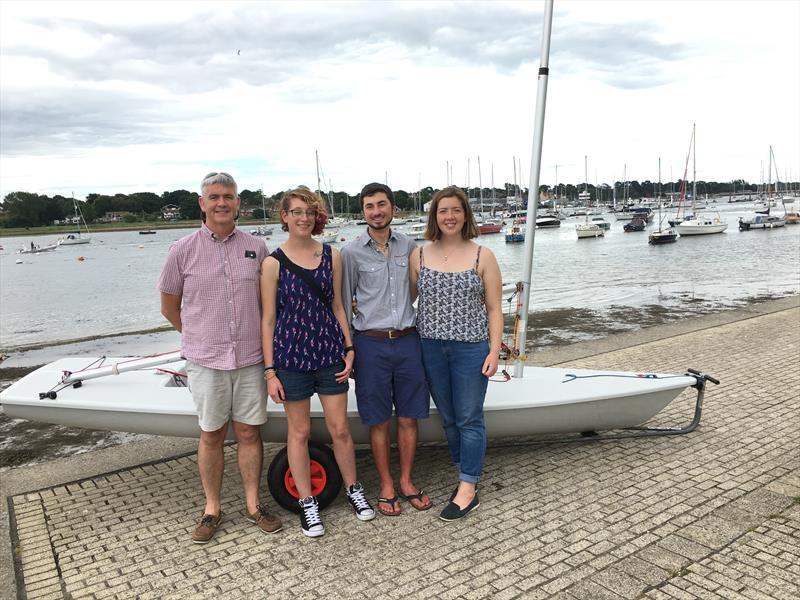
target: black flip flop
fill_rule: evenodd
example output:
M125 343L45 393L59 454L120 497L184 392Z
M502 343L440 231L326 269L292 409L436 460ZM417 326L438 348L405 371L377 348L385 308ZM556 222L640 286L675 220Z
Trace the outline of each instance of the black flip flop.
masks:
M390 517L395 517L400 516L401 512L388 512L380 508L380 504L390 504L393 508L396 503L399 509L399 500L397 494L391 498L387 498L381 497L377 498L377 508L380 513L385 516Z
M428 505L420 508L414 505L411 501L416 500L422 502L422 498L425 494L424 490L420 489L417 494L406 495L399 491L399 497L408 502L416 510L421 511L425 511L430 509L433 505L432 501L429 500Z

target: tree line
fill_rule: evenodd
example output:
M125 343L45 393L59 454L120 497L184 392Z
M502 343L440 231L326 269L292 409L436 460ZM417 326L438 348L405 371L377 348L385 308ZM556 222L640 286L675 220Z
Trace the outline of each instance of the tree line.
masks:
M102 219L108 212L128 213L127 221L154 221L162 218L162 206L173 205L180 207L180 220L195 221L201 218L197 193L184 190L176 190L157 194L148 192L108 195L92 193L78 203L84 219L89 223ZM50 196L20 191L7 194L0 204L0 227L39 227L74 216L73 199L60 195ZM628 181L607 185L560 184L557 188L546 185L540 186L540 193L576 201L579 193L586 187L592 203L610 204L614 195L619 203L624 197L633 200L658 195L659 184L651 181ZM273 218L284 192L262 197L261 190L245 190L240 191L242 207L252 211L254 219ZM482 198L485 203L495 202L505 204L507 198L519 198L523 204L527 202L527 190L513 184L508 184L501 188L463 188L471 198ZM742 180L729 182L697 182L698 194L714 196L757 192L758 186ZM336 215L357 215L361 209L359 196L342 191L320 193ZM414 192L394 191L396 205L400 211L421 211L438 189L429 186ZM681 181L664 183L660 185L661 195L680 191Z

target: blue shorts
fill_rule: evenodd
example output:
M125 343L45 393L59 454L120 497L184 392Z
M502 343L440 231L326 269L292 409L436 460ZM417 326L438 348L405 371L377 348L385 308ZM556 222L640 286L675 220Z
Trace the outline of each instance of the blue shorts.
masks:
M357 334L352 337L355 351L355 388L359 414L363 423L369 426L381 424L391 419L393 406L397 416L416 419L429 418L430 399L422 363L420 341L419 335L415 332L403 337L392 339Z
M347 380L339 384L336 380L335 374L344 370L344 361L333 366L309 372L297 372L279 369L277 375L283 387L285 401L298 401L310 398L315 392L320 395L333 395L346 394L350 388Z

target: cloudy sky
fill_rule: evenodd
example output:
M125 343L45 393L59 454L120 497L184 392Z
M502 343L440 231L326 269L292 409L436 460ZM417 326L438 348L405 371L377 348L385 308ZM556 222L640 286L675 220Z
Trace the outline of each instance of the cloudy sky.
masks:
M197 2L4 2L0 6L0 198L15 190L62 195L195 189L206 171L229 170L244 188L273 192L300 184L316 187L314 152L318 149L326 187L356 193L365 182L387 179L390 186L411 191L421 185L444 186L450 161L454 183L478 185L478 155L483 183L511 181L513 157L520 157L528 180L544 2L201 3ZM697 123L697 179L761 181L772 144L781 180L800 177L800 1L555 1L541 183L563 181L582 182L587 154L589 182L627 179L657 180L660 156L663 180L681 177L693 123Z

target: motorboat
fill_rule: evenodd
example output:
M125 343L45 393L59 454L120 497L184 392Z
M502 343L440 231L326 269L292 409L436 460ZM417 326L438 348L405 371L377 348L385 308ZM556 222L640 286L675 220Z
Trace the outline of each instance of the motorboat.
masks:
M260 237L268 237L272 235L273 229L274 228L263 225L261 225L256 228L250 229L249 232L252 235Z
M590 223L599 227L605 231L609 231L612 225L601 216L595 216L590 219Z
M326 228L320 234L312 236L314 239L324 244L330 244L334 243L338 241L338 232L335 230L332 231Z
M800 213L796 212L787 212L784 216L784 220L786 224L800 224Z
M525 243L525 230L522 226L522 224L514 223L506 230L505 235L505 243Z
M689 220L684 220L674 227L681 236L700 235L723 233L729 225L718 216L712 218L710 217L700 216Z
M782 227L786 224L785 218L781 216L775 215L757 213L752 217L739 217L738 227L740 231L745 231L757 229L770 229Z
M196 409L187 386L185 363L179 352L140 358L70 357L59 359L28 374L0 393L0 403L7 417L69 426L167 436L198 437L199 433ZM629 428L637 428L657 414L686 389L699 389L693 429L699 421L704 383L712 378L697 372L683 374L637 373L559 368L525 367L524 376L507 379L499 375L490 380L484 407L487 434L492 438L550 434L582 433L586 435ZM287 423L284 408L269 400L268 419L261 429L264 441L282 443L286 441ZM355 393L352 385L348 395L347 416L353 440L357 443L369 443L369 428L362 423L358 414ZM419 442L442 442L444 437L440 416L432 403L431 418L419 420ZM311 440L326 445L330 440L319 399L315 395L311 400ZM284 473L274 474L274 460L268 478L270 489L279 501L284 490ZM662 434L687 432L685 427L647 429ZM326 460L323 455L311 455L317 462ZM329 457L331 471L336 461Z
M425 240L425 236L424 236L427 226L425 223L415 223L406 228L406 234L414 240L419 241Z
M556 228L561 226L561 220L557 216L549 215L544 216L536 218L536 228Z
M502 222L495 221L493 222L485 222L478 224L478 230L481 235L496 233L500 233L502 229Z
M152 235L157 233L157 231L152 229L147 229L149 230L141 230L138 232L140 236L141 235Z
M645 230L647 223L644 216L639 215L635 216L628 222L623 226L624 232L640 232Z
M578 239L591 238L604 237L604 229L597 224L587 222L578 224L575 226L577 237Z
M18 250L18 254L38 254L48 252L52 252L58 248L59 244L52 244L45 246L41 246L37 245L32 242L29 248L27 247L23 247Z

